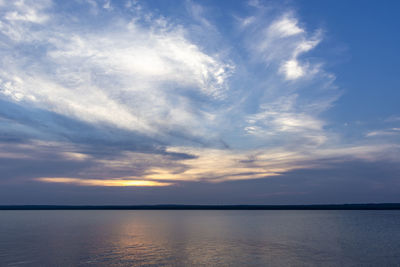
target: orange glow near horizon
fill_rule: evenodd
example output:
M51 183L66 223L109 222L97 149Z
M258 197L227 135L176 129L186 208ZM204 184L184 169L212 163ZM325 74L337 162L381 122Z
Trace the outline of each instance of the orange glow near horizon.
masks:
M50 183L58 183L71 184L85 186L94 186L117 187L122 187L131 186L146 187L169 186L173 184L173 183L153 181L139 180L135 180L113 179L88 179L76 178L54 177L42 177L35 180Z
M288 151L284 149L255 150L240 151L236 150L184 147L170 147L165 151L193 155L193 158L177 159L172 160L166 156L128 152L118 157L110 159L103 159L96 162L110 173L114 170L128 170L136 164L148 165L147 169L139 176L127 176L115 178L97 179L66 177L41 177L34 180L49 183L59 183L83 186L122 187L130 186L143 187L157 187L170 186L180 182L206 182L215 183L238 180L260 179L270 177L276 177L288 172L295 170L311 168L321 168L325 166L317 159L336 159L341 157L365 160L372 160L373 155L385 150L385 146L361 146L357 147L348 147L333 149L322 149L315 152ZM69 153L68 156L75 156L74 160L80 160L86 158L78 153Z

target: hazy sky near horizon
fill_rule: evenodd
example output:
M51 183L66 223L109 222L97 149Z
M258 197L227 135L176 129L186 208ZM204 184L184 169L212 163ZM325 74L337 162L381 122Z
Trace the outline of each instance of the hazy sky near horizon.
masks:
M280 204L371 202L400 202L400 41L398 12L400 5L397 1L194 1L131 0L17 1L0 0L0 204Z

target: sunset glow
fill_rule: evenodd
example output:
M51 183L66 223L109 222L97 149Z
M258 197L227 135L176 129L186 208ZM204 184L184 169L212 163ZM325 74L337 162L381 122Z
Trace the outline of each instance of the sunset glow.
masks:
M172 183L152 181L138 180L133 180L111 179L92 179L70 178L59 177L55 178L47 177L43 177L35 179L42 182L51 183L61 183L78 185L85 186L95 186L116 187L137 186L150 187L167 186L172 185Z

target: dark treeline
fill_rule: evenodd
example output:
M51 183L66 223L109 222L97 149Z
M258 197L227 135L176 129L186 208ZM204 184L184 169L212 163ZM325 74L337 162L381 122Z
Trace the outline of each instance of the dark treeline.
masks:
M400 210L400 203L381 203L379 204L344 204L310 205L91 205L17 205L0 205L0 210Z

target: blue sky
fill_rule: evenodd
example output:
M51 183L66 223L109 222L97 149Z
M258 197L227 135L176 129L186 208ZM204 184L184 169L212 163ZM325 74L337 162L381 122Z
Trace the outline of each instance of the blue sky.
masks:
M0 1L0 204L145 204L166 203L189 204L296 204L364 202L400 202L400 117L398 76L400 68L398 3L394 1L105 1L86 0L66 1Z

